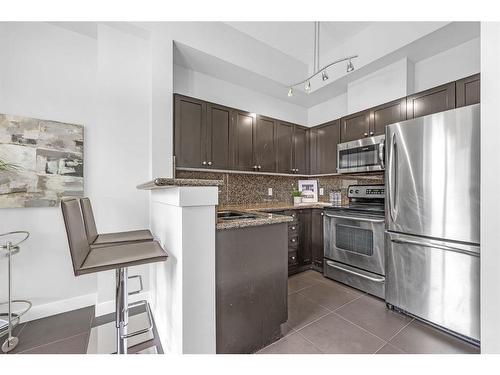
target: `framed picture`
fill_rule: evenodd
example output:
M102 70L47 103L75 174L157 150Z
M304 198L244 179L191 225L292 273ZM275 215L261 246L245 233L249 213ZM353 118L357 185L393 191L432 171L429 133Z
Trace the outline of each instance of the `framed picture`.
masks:
M29 207L49 207L58 205L62 197L69 196L82 196L84 189L83 169L84 129L82 125L71 124L12 115L0 114L0 208Z
M302 202L305 203L309 203L318 202L318 181L316 180L311 179L309 180L299 180L298 183L298 190L302 192Z

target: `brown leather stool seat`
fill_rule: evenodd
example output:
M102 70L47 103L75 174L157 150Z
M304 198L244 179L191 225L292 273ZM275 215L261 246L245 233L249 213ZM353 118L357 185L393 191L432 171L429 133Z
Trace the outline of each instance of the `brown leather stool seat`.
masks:
M87 237L91 247L99 247L103 245L112 244L128 243L133 242L153 241L154 237L149 230L138 230L110 233L98 234L94 217L91 203L89 198L85 197L80 199L80 204Z
M128 305L128 295L137 294L138 290L128 294L127 280L136 276L141 280L139 275L128 277L127 267L167 260L167 255L158 242L154 240L149 230L115 233L104 235L102 242L96 244L97 236L90 242L82 214L82 207L79 199L72 198L61 201L61 207L66 229L74 273L76 276L110 270L116 270L116 317L117 339L117 353L127 353L127 339L131 337L151 330L153 326L151 312L147 301L141 301ZM148 314L149 325L147 329L131 333L127 332L128 316L129 307L144 305Z

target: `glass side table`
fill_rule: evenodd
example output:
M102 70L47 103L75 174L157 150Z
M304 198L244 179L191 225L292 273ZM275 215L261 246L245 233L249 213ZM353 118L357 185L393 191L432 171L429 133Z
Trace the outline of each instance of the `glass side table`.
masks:
M8 241L4 244L0 244L0 257L7 257L8 271L7 275L8 279L8 301L0 303L0 306L7 306L7 312L0 312L0 323L4 323L3 327L0 330L0 337L8 335L1 347L3 352L6 353L12 350L17 346L19 339L12 335L12 331L19 323L21 318L31 307L31 302L26 300L12 300L12 256L19 253L21 243L27 240L30 234L26 231L14 231L0 234L0 238ZM17 307L16 312L14 312L13 306Z

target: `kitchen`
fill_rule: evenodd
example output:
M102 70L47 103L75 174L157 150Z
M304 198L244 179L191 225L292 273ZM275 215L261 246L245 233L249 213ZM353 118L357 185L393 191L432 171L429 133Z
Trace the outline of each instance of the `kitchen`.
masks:
M9 259L9 277L2 275L2 285L13 277L14 309L21 300L29 307L11 322L11 287L1 290L10 312L0 311L2 342L9 353L96 353L259 354L349 354L476 354L495 351L491 315L493 298L483 298L493 283L483 281L495 272L483 272L484 262L492 266L491 238L483 234L483 215L495 206L484 206L484 172L485 128L492 124L483 113L493 98L483 93L492 83L485 78L482 22L299 21L295 22L135 22L115 24L0 23L0 41L12 52L0 67L1 82L12 95L0 102L0 159L10 177L2 182L2 232L30 232ZM82 188L55 199L19 202L26 173L37 173L37 188L58 189L57 183L43 183L50 173L67 173L66 179ZM47 167L25 168L28 156L13 154L14 147L37 147L48 139L59 139L49 144L73 159L55 162L51 153L39 154L36 163L47 162ZM84 126L70 151L65 144L70 137L30 139L34 119L51 131L50 126ZM37 99L19 90L13 76L32 80ZM83 251L75 248L74 220L88 243ZM75 95L87 98L96 108L76 105ZM55 57L41 60L39 68L31 63L38 55ZM99 255L106 251L116 257L113 263ZM121 245L131 255L116 254ZM71 75L59 74L66 65ZM72 94L62 97L68 86Z

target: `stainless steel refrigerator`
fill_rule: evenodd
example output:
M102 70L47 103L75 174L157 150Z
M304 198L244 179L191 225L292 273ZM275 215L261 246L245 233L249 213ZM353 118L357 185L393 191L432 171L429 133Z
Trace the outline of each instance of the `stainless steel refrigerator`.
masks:
M393 124L386 127L386 169L385 173L386 193L386 302L397 308L473 341L480 341L479 285L480 272L480 108L477 104Z

